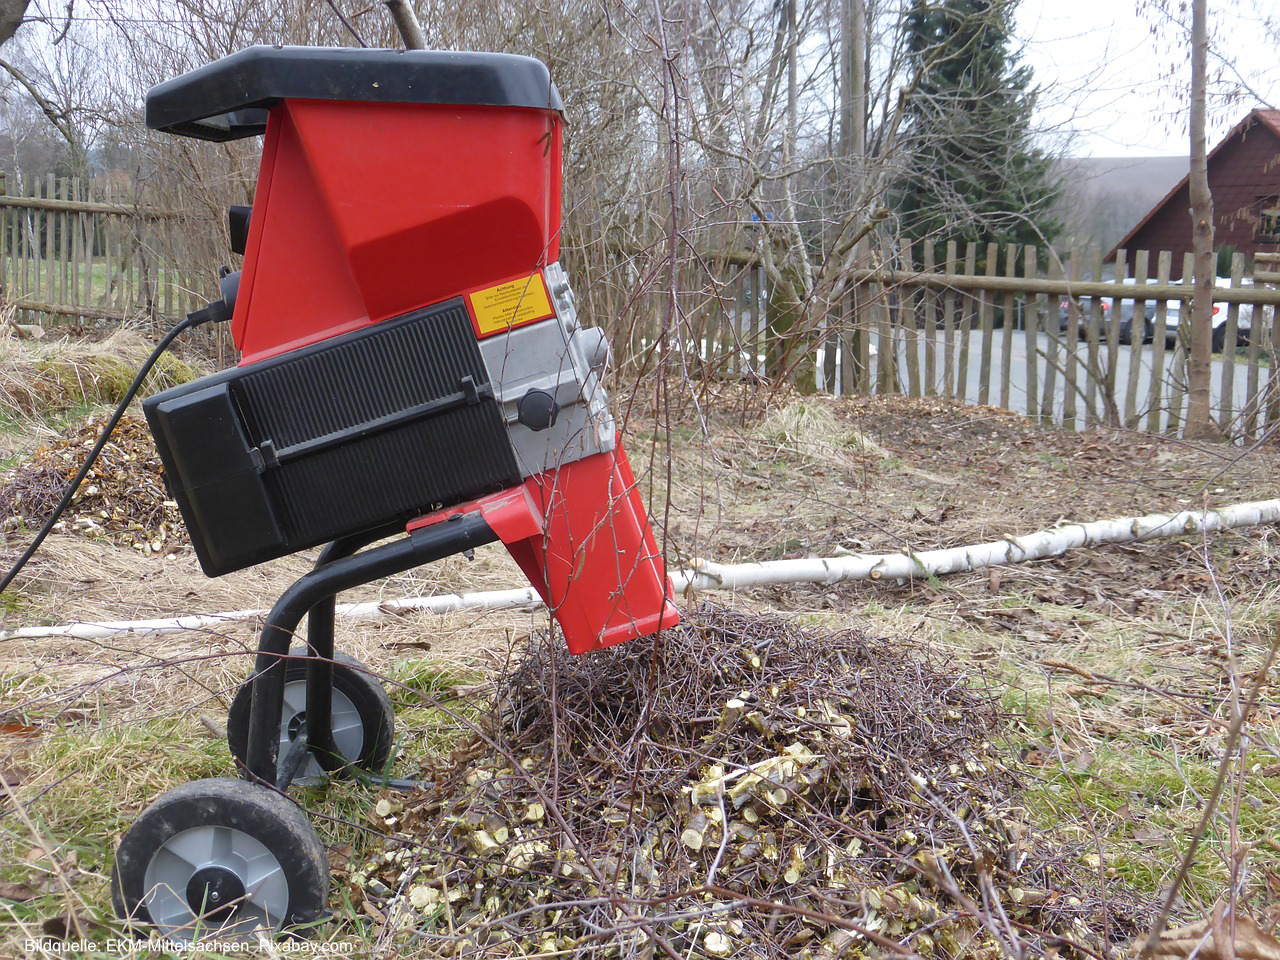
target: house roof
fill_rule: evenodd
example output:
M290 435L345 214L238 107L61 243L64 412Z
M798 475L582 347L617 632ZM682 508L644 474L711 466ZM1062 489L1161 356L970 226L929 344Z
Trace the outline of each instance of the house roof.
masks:
M1207 162L1211 162L1217 153L1233 140L1241 135L1256 123L1266 126L1271 133L1280 139L1280 110L1255 108L1230 131L1207 155ZM1189 171L1160 201L1156 203L1138 223L1112 248L1106 257L1113 258L1119 249L1127 247L1131 241L1182 188L1187 185L1189 178Z

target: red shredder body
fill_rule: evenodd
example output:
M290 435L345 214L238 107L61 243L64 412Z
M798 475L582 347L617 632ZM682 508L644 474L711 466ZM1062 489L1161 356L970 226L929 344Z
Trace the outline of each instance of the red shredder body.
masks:
M678 622L668 579L599 378L609 351L601 331L583 326L559 255L562 105L544 65L530 58L475 53L253 47L159 86L147 97L149 126L212 141L263 135L261 168L252 208L232 208L232 245L245 256L242 271L223 282L241 365L149 398L144 409L202 566L214 576L328 542L397 526L418 529L463 512L482 514L549 606L575 654L652 633Z
M465 291L532 274L533 269L558 261L561 196L561 116L558 110L475 106L465 109L435 104L363 104L355 114L348 103L288 99L269 113L259 187L252 209L244 269L233 320L233 335L247 362L444 300Z

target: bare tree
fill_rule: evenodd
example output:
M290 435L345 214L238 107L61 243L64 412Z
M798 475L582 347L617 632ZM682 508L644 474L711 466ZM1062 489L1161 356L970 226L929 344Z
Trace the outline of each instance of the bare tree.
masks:
M1192 303L1191 346L1188 373L1188 401L1186 433L1190 437L1204 437L1215 433L1210 410L1210 390L1212 342L1212 299L1215 273L1213 201L1209 190L1205 132L1207 53L1207 0L1192 0L1190 134L1190 166L1189 183L1194 263L1194 298Z

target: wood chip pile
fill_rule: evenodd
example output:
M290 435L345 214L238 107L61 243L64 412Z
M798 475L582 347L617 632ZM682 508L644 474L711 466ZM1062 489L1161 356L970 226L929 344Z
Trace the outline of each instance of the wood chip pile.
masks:
M189 541L178 508L166 488L163 467L143 418L124 417L55 530L95 537L108 537L143 554L170 556L182 550ZM40 527L52 513L67 486L79 470L105 423L102 417L90 418L61 438L40 446L34 455L0 479L0 525L5 533Z
M366 913L450 956L836 957L904 954L937 957L1017 955L1084 956L1125 944L1152 918L1151 904L1139 896L1101 895L1095 850L1036 832L1018 802L1019 778L1000 743L999 705L941 656L849 631L829 635L799 628L790 620L700 605L655 645L640 641L579 658L564 654L558 640L534 637L522 659L498 682L475 736L430 774L434 789L414 796L386 794L372 813L388 842L373 860L347 868L348 889Z

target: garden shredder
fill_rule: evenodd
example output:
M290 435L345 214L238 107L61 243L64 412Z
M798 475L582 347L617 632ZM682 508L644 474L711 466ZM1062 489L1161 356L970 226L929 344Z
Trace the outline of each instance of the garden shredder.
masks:
M285 591L266 618L252 675L234 697L227 725L229 746L245 777L209 779L180 786L157 799L128 830L117 850L112 888L117 912L177 938L254 937L323 918L329 883L325 850L305 815L280 793L293 781L385 768L393 742L391 702L371 672L334 650L335 593L501 540L549 608L573 654L655 633L678 622L669 583L600 381L609 349L602 331L582 326L559 254L562 103L543 63L500 54L255 46L156 86L147 96L147 124L156 130L216 142L263 136L260 172L252 206L230 208L231 249L244 256L242 270L222 277L222 300L203 309L230 324L242 363L147 399L144 411L202 568L213 577L324 544L314 568ZM305 616L305 644L290 648Z

